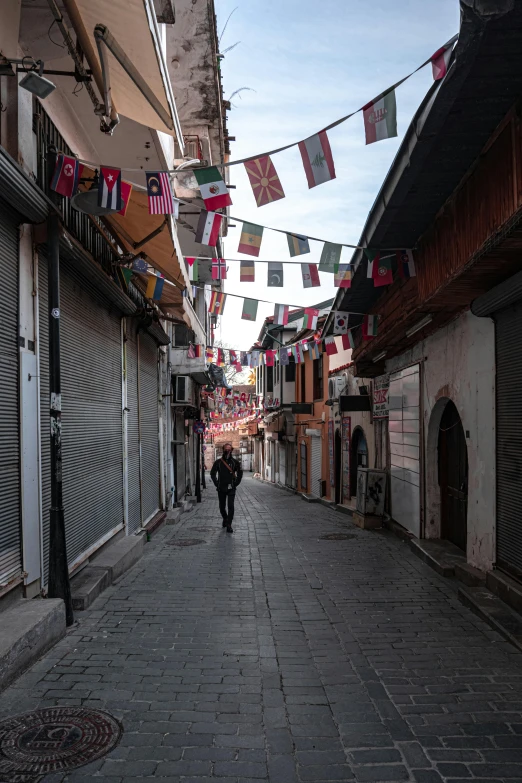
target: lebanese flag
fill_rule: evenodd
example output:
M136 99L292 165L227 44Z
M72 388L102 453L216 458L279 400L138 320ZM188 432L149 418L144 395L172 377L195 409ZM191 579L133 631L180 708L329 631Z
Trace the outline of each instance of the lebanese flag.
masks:
M327 337L324 342L326 352L328 356L336 355L338 352L337 345L335 341L335 337Z
M208 212L203 210L200 214L197 227L195 234L195 241L202 244L212 247L215 247L219 236L221 226L223 219L223 215L213 212Z
M316 264L301 264L302 277L303 281L303 288L315 287L319 287L321 285L317 266Z
M78 186L80 174L80 166L79 162L76 158L58 154L53 177L50 185L51 189L65 197L70 198L75 194Z
M430 59L432 64L433 79L436 81L442 79L446 76L449 66L453 49L453 45L459 36L455 36L434 53Z
M121 200L121 170L115 168L101 167L100 171L98 187L98 206L119 212Z
M367 278L373 279L374 285L376 287L393 284L393 276L391 264L391 256L381 257L380 251L365 248L364 252L368 259Z
M309 188L311 188L336 178L334 163L328 137L326 131L322 131L298 144L306 174Z
M382 140L397 136L396 106L395 89L388 92L377 97L363 108L363 113L366 141L366 145Z

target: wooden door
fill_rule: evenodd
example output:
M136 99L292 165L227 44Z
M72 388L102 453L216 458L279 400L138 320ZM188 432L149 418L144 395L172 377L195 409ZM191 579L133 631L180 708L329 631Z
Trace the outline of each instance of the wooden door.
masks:
M448 540L466 552L467 538L467 505L468 483L468 468L467 449L464 432L461 420L455 405L450 401L445 408L441 421L439 431L439 479L441 506L441 538Z

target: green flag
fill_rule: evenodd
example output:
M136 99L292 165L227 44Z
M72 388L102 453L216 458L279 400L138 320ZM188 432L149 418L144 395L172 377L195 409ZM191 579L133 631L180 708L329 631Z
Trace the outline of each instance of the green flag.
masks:
M248 299L244 299L243 306L242 314L241 318L245 320L255 321L257 317L258 304L258 300Z
M333 274L337 273L341 256L342 246L334 243L325 242L321 255L319 266L319 271L329 272Z

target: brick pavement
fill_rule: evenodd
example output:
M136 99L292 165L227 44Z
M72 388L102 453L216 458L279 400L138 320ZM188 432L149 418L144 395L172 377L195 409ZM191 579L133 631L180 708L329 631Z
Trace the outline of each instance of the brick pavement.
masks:
M45 705L66 704L99 706L120 718L125 729L121 743L109 756L67 775L47 775L44 783L129 782L153 779L165 783L253 783L263 779L276 783L406 781L418 783L522 781L522 656L457 601L455 587L418 560L405 543L383 531L359 531L343 515L247 478L239 492L234 536L222 532L214 490L207 490L203 504L174 527L163 528L147 546L142 560L80 617L80 626L0 697L0 717ZM182 549L167 544L170 538L199 537L207 543ZM340 532L354 535L347 541L321 541L320 535Z

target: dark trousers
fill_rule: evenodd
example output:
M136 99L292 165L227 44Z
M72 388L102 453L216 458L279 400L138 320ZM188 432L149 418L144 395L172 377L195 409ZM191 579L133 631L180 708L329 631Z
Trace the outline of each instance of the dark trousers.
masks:
M226 520L228 524L231 524L234 516L234 511L235 491L228 492L218 491L219 505L220 512L224 520ZM227 511L227 498L228 500L228 514Z

